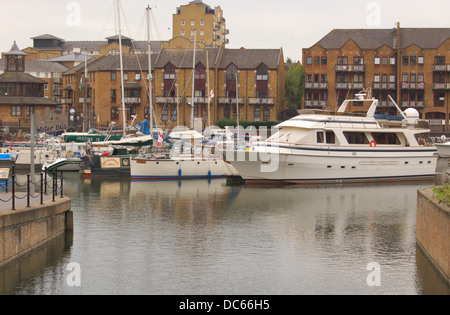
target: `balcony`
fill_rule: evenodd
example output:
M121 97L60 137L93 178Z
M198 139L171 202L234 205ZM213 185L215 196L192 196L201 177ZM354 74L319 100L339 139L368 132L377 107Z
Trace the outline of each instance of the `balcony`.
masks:
M336 82L335 87L337 90L342 89L346 89L350 90L352 89L363 90L365 85L364 83L337 83Z
M450 70L450 64L439 65L435 64L433 66L433 71L438 72L449 72Z
M305 100L304 108L313 108L326 109L327 107L327 101L325 100Z
M335 70L336 68L336 72L365 72L365 65L357 65L348 64L344 65L336 65Z
M328 89L328 82L305 82L305 89Z
M61 100L61 104L70 105L74 102L73 101L72 98L62 98Z
M194 104L207 104L208 102L208 97L194 97ZM186 97L186 103L190 105L192 104L192 97Z
M274 105L275 103L275 98L249 98L249 105Z
M181 97L156 97L156 103L159 104L181 104L183 98Z
M373 85L373 89L384 90L395 90L396 88L396 84L394 83L374 83Z
M417 90L424 90L425 88L425 83L423 82L413 83L405 82L401 82L401 87L402 89Z
M416 108L424 108L425 106L425 102L423 101L401 101L401 107Z
M433 89L436 90L450 90L450 83L433 83Z
M81 97L79 99L79 103L82 104L84 104L86 100L86 103L91 103L89 102L91 102L91 98L87 98Z
M235 105L236 103L236 98L230 98L220 97L222 98L218 98L218 104L221 105L226 105L230 104L231 105ZM238 101L239 105L244 105L245 103L245 98L238 98Z
M136 105L141 104L141 98L139 97L125 97L125 104L130 105Z

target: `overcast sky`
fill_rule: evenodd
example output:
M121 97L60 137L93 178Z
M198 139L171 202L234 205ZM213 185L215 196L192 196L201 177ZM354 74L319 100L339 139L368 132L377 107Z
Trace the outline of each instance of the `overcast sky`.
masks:
M302 48L310 47L334 28L393 28L399 21L402 27L450 27L448 16L450 9L450 0L377 0L203 0L211 7L219 6L223 9L227 27L230 31L228 48L283 48L285 58L289 57L300 61ZM20 49L32 46L32 37L48 33L67 40L103 40L107 37L115 34L115 18L113 6L114 0L0 0L0 22L2 33L0 39L0 51L4 52L10 49L15 39ZM153 8L152 40L169 40L172 36L172 17L178 6L188 4L190 0L121 0L124 14L121 19L123 34L137 40L145 40L144 17L145 8L149 5Z

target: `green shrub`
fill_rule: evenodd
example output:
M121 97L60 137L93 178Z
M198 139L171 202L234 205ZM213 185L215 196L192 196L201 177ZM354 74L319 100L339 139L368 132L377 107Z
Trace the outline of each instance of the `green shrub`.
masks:
M450 206L450 186L446 185L442 186L441 186L433 188L433 191L436 197L431 200L436 200L440 203L444 203L445 205Z

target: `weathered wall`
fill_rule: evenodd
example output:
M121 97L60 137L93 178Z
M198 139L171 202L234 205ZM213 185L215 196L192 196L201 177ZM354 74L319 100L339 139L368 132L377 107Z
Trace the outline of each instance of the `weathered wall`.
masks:
M416 238L419 245L423 249L430 259L446 278L450 284L450 270L449 264L450 250L449 246L450 226L450 208L432 199L435 198L431 187L418 190L416 233Z
M41 246L47 242L63 234L67 230L73 230L73 215L70 209L71 206L69 198L64 198L54 202L49 202L44 205L34 206L16 211L4 210L0 211L0 267L1 267L20 257Z

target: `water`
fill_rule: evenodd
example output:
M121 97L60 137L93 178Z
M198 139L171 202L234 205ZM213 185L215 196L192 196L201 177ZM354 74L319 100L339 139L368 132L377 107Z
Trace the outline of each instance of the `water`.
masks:
M449 294L449 289L416 245L415 230L417 189L434 183L394 184L369 184L365 185L281 188L255 188L239 186L226 186L225 180L169 182L131 182L126 179L100 179L84 180L76 173L64 175L66 194L72 198L72 209L74 213L74 231L0 271L0 294L143 294L188 295L220 294L233 295L368 294ZM67 280L72 270L67 270L68 264L74 262L80 265L81 286L69 287ZM367 280L372 270L367 270L367 265L374 262L380 266L380 286L369 286Z

